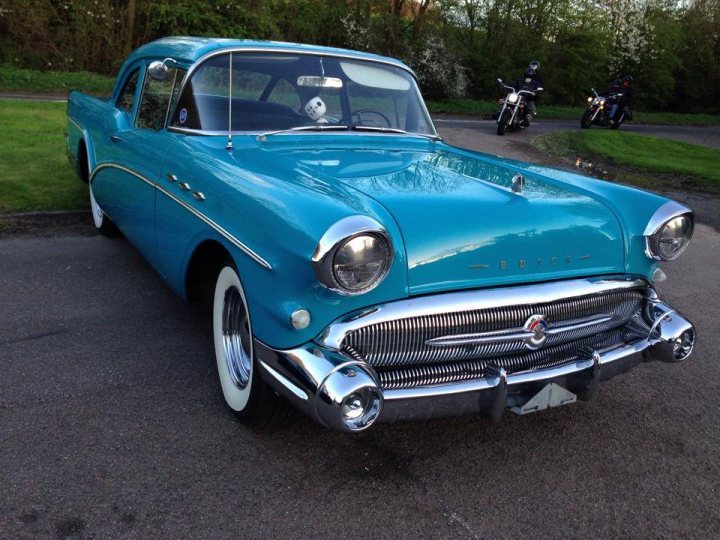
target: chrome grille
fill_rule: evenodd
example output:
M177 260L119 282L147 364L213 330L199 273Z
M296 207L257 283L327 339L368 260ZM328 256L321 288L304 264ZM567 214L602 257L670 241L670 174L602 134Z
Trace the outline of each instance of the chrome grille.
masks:
M630 341L638 339L637 335L624 329L617 329L591 336L580 340L522 354L486 359L479 359L428 365L422 365L376 371L382 389L395 389L455 382L474 379L482 377L487 366L491 365L505 368L508 374L535 368L549 367L580 359L589 355L589 350L611 349Z
M554 302L483 309L406 318L378 323L359 328L349 333L342 344L344 350L360 357L376 368L385 368L456 362L462 360L481 360L528 352L524 339L516 339L493 343L478 343L442 346L430 346L425 343L431 339L458 335L491 332L502 333L520 329L533 314L543 314L550 327L571 322L591 322L586 326L566 333L549 336L542 349L536 352L540 356L547 355L548 348L594 336L622 326L632 319L643 307L645 295L641 290L629 289L564 299ZM601 314L608 315L595 324L591 321Z

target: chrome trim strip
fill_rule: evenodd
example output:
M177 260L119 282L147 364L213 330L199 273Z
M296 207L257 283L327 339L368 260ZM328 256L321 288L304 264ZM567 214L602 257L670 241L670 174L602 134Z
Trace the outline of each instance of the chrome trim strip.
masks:
M331 350L339 350L345 337L350 333L363 327L379 323L422 316L501 307L508 307L529 304L553 302L579 296L590 295L613 291L650 287L650 283L641 277L619 275L595 278L569 280L518 286L438 294L408 299L380 305L351 313L330 324L316 341Z
M272 266L264 259L252 250L221 226L158 184L148 179L139 173L122 165L114 163L104 163L97 166L92 172L90 176L91 183L99 171L106 168L113 168L121 170L136 177L161 192L187 210L215 230L252 259L268 270L272 270Z
M510 341L523 340L534 335L534 332L523 328L511 329L512 330L443 336L427 340L425 344L429 346L448 346L468 344L495 343L500 343ZM611 321L614 318L610 315L603 314L586 320L559 325L549 326L545 332L548 335L558 335Z
M83 129L79 123L69 115L66 115L67 120L69 121L82 132L83 130Z
M433 131L435 136L440 137L428 111L424 100L417 85L418 78L412 69L401 63L397 63L385 60L381 58L364 58L352 55L334 52L327 52L295 50L287 48L231 47L227 47L214 50L207 53L196 60L190 67L183 78L178 96L178 104L191 77L198 68L209 59L219 55L231 53L263 53L276 54L274 53L286 54L320 56L339 58L363 62L374 62L402 69L410 74L416 82L416 88L420 97L420 103L427 120ZM169 129L167 123L165 128ZM171 116L174 116L174 109ZM175 108L177 108L177 102Z
M294 385L291 381L274 369L264 361L259 360L260 365L281 384L287 389L300 399L306 401L309 399L308 394L301 389Z
M664 224L671 219L680 215L688 213L693 214L693 212L690 208L675 201L668 201L657 210L650 219L643 234L647 237L657 233Z

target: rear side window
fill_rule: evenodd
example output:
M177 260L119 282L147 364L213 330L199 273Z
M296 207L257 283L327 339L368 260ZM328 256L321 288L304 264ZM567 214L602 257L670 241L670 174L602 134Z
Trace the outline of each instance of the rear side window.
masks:
M136 69L126 81L123 89L117 103L118 108L125 111L129 114L131 114L133 109L134 99L138 81L139 69Z
M163 82L146 75L137 118L137 127L155 130L160 130L164 128L166 120L176 101L185 70L171 68Z

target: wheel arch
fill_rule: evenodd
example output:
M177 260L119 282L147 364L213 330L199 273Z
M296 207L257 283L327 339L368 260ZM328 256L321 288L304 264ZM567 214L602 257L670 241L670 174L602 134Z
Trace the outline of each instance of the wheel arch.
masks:
M207 239L200 242L194 249L188 260L184 274L184 292L188 303L212 303L215 283L217 276L223 265L229 261L236 261L228 248L219 241L212 239Z

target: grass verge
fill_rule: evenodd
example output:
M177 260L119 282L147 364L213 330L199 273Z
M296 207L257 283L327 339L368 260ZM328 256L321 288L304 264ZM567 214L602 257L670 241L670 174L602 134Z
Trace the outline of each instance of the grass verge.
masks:
M66 124L64 103L33 102L18 100L0 100L0 187L0 212L15 212L84 209L87 205L87 186L78 179L65 154L65 138Z
M94 73L82 72L43 71L17 68L13 66L0 65L0 91L37 93L57 95L66 95L70 90L77 89L89 93L99 95L108 95L112 93L115 78Z
M651 173L670 174L700 178L720 186L720 170L717 166L720 161L720 150L677 141L625 132L606 130L582 130L547 134L536 137L532 142L535 146L548 153L567 159L573 159L579 156L585 160L599 159L617 166L629 167L639 172L646 171Z
M427 100L428 110L433 114L458 114L484 116L490 116L498 110L497 102L459 98L441 101ZM720 125L720 115L641 112L635 111L633 123L642 123L666 125L709 126L715 126ZM569 107L541 104L538 107L539 118L567 120L577 121L578 125L584 109L583 107Z

